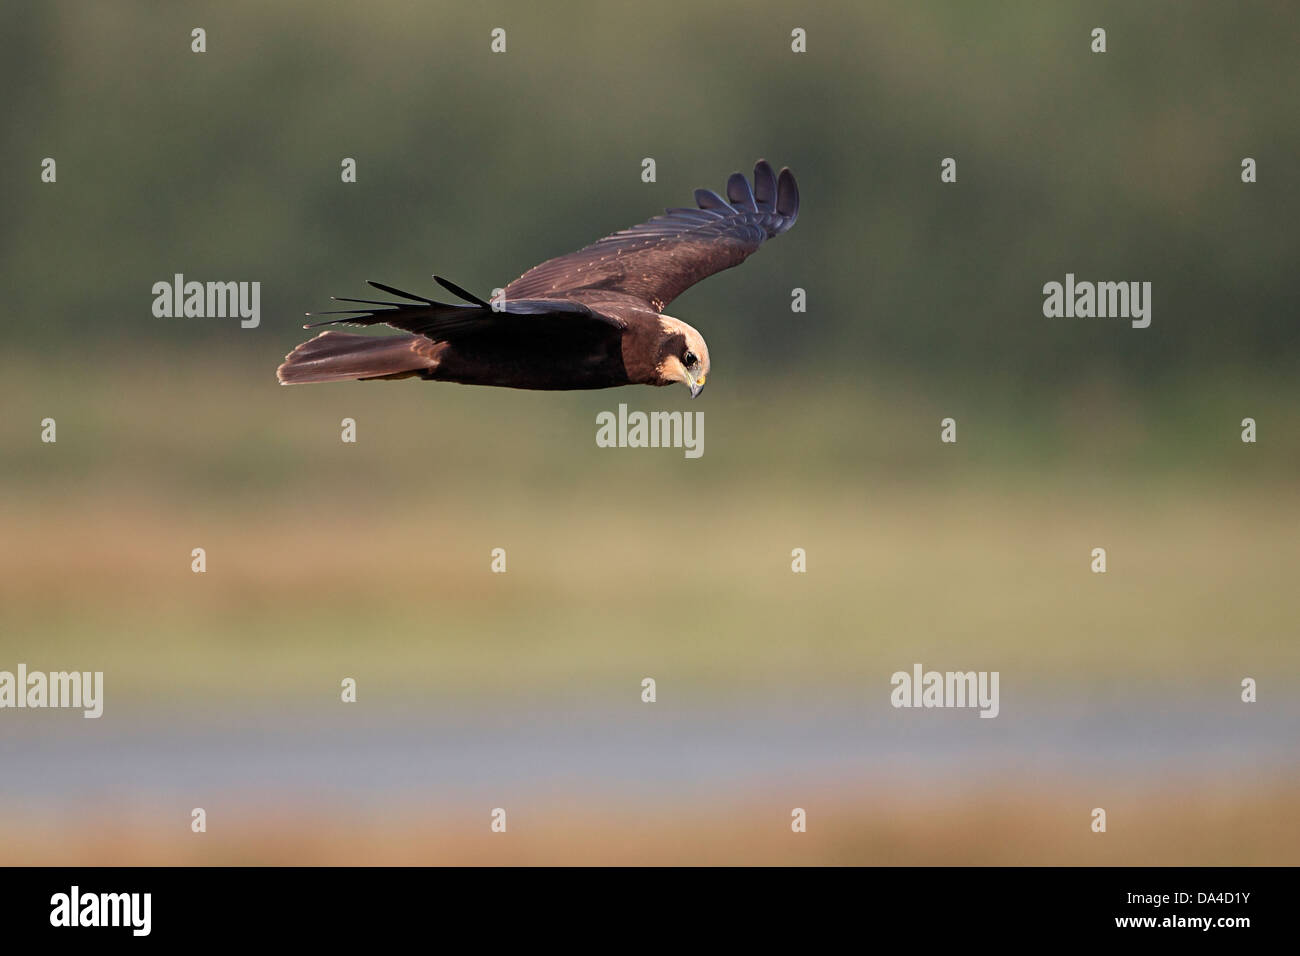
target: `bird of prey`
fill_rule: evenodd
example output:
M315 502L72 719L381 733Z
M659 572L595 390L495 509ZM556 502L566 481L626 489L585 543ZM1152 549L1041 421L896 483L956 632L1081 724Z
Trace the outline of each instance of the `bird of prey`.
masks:
M328 330L292 350L276 372L281 384L406 378L540 390L594 389L634 384L658 386L683 383L695 398L704 386L711 367L707 345L697 329L663 311L674 298L698 281L742 262L766 240L788 230L796 220L800 201L796 182L788 167L778 174L762 159L755 165L753 185L738 171L726 181L726 199L707 188L695 190L696 208L675 208L645 222L607 236L581 250L543 262L509 284L489 302L436 275L433 279L466 304L442 303L373 281L368 284L405 302L338 298L362 307L326 313L347 316L305 326L385 324L407 334L375 337Z

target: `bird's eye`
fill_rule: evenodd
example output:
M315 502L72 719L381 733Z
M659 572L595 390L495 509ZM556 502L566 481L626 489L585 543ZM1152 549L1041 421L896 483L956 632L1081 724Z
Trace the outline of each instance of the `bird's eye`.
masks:
M683 357L683 363L687 366L693 366L698 360L696 355L688 349Z

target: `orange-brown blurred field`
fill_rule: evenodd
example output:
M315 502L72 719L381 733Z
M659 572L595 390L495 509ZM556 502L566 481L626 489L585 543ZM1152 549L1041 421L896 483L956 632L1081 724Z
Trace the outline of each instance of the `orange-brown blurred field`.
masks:
M1107 834L1092 833L1074 795L1048 782L1025 789L979 787L947 793L901 793L882 787L863 790L855 802L828 791L810 802L807 833L789 831L789 806L754 794L722 795L703 803L629 809L575 799L536 807L512 821L506 833L489 833L486 812L470 820L463 809L401 805L376 813L322 814L310 807L279 807L255 817L230 819L201 836L182 832L139 810L88 816L71 824L48 821L0 830L4 863L48 865L830 865L1253 865L1290 866L1300 857L1300 831L1293 819L1300 788L1290 783L1204 790L1193 785L1112 789L1106 796L1113 813Z

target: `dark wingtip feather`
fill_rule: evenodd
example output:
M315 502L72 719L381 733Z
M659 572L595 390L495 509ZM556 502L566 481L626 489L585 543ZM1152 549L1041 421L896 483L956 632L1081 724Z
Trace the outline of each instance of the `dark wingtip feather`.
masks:
M490 308L489 303L467 291L449 280L437 275L433 275L434 280L445 289L467 302L486 308Z
M781 170L778 178L776 207L778 212L792 223L797 216L799 208L799 194L797 184L791 170L787 167Z
M711 190L701 188L695 190L694 197L698 206L702 209L727 213L734 213L734 208L719 195Z
M754 194L746 177L741 172L735 172L728 179L726 188L728 200L737 208L757 213L758 208Z
M376 300L367 300L345 297L330 296L331 300L338 302L348 302L372 305L389 306L395 306L399 305L398 303ZM361 310L352 310L356 312Z
M434 305L433 300L397 289L394 287L372 280L366 280L369 285L389 294L398 296L413 301L428 305Z
M754 166L754 193L759 207L764 211L774 211L777 194L777 183L775 174L770 164L764 159L760 159Z

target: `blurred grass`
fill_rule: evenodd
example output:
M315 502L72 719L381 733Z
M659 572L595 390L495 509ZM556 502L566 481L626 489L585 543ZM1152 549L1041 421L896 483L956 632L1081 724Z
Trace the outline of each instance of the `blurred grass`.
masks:
M1294 494L1297 400L1284 388L1242 381L1233 405L1260 418L1260 444L1245 446L1212 389L1157 401L1110 386L1024 412L996 393L952 401L882 381L772 385L722 373L699 401L642 388L583 395L541 395L409 382L279 388L271 376L276 356L245 364L171 354L80 362L9 361L0 371L21 397L0 426L5 448L0 575L0 661L111 671L116 699L335 694L341 675L357 676L370 694L618 694L629 679L653 672L708 696L811 685L849 692L917 659L994 669L1075 685L1122 683L1170 691L1244 672L1294 680L1300 502ZM596 449L595 411L624 401L633 408L684 407L705 411L705 457L687 461L677 449ZM940 413L959 418L957 446L938 442ZM1109 574L1090 574L1090 550L1108 548ZM39 442L39 420L57 418L58 444ZM791 548L808 549L809 573L790 573ZM341 417L358 420L358 444L339 441ZM507 549L508 573L489 573L493 547ZM208 573L190 572L191 548L207 549Z

